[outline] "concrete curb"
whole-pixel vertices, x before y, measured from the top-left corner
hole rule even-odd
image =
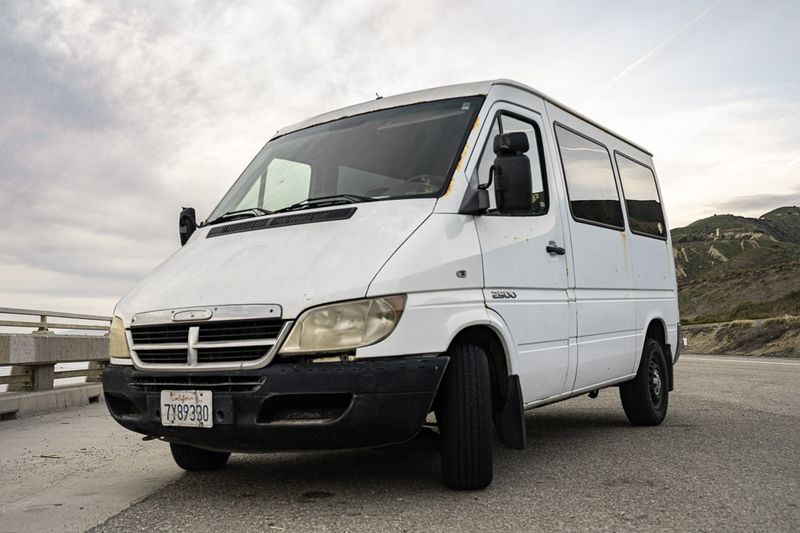
[[[75,406],[82,406],[99,401],[102,394],[102,383],[88,383],[76,385],[60,387],[50,390],[42,391],[20,392],[0,393],[0,420],[12,419],[26,417]]]

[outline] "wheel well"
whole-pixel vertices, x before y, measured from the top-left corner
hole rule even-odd
[[[651,338],[658,341],[666,351],[666,336],[664,326],[660,319],[655,319],[650,322],[646,334],[646,338]]]
[[[451,343],[451,346],[460,342],[470,342],[482,347],[488,356],[490,374],[492,390],[492,406],[494,414],[500,412],[505,404],[508,388],[509,374],[506,354],[501,341],[496,332],[488,326],[470,326],[458,333]]]
[[[661,344],[664,353],[667,369],[668,390],[673,391],[673,362],[671,350],[667,343],[666,332],[664,324],[660,319],[653,319],[648,326],[646,338],[652,338]]]

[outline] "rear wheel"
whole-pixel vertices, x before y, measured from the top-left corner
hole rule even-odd
[[[191,446],[182,444],[170,443],[171,452],[174,460],[179,467],[188,471],[206,471],[215,470],[223,467],[227,462],[231,453],[205,450]]]
[[[492,414],[490,373],[486,354],[481,347],[471,344],[458,344],[451,347],[448,353],[450,361],[441,386],[437,402],[436,415],[441,434],[441,457],[443,481],[449,488],[457,490],[472,490],[485,488],[491,483],[493,471],[492,444]]]
[[[647,426],[660,424],[666,416],[668,404],[668,391],[666,358],[661,344],[653,339],[646,339],[640,365],[636,376],[633,380],[620,385],[620,395],[624,411],[630,422],[635,425]]]

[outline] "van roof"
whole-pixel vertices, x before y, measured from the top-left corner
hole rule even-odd
[[[587,122],[611,135],[652,156],[650,151],[598,123],[541,92],[522,83],[506,79],[491,80],[439,87],[392,96],[373,100],[338,109],[312,117],[281,129],[275,134],[274,138],[299,130],[338,119],[384,109],[417,103],[444,99],[487,94],[492,86],[499,85],[510,86],[531,93]]]

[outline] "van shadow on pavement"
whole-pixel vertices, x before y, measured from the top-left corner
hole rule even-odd
[[[377,449],[332,451],[280,452],[260,454],[234,454],[226,467],[219,471],[206,473],[186,473],[175,483],[190,483],[198,486],[200,495],[208,488],[219,499],[219,488],[226,487],[226,496],[235,499],[234,494],[248,494],[253,491],[273,490],[277,487],[305,486],[322,487],[299,495],[296,501],[303,502],[330,497],[335,489],[350,488],[355,484],[364,487],[392,486],[396,490],[401,486],[417,491],[450,492],[440,481],[439,451],[439,436],[436,430],[425,427],[416,438],[406,443]],[[509,463],[516,465],[527,462],[532,467],[542,460],[541,453],[547,453],[547,463],[558,463],[560,456],[570,450],[592,449],[592,441],[614,439],[621,436],[621,428],[629,432],[633,430],[619,407],[619,413],[582,409],[552,414],[541,410],[527,414],[528,447],[524,450],[506,450],[495,434],[495,455],[496,481],[503,483],[503,477],[515,474],[514,469],[505,468]],[[243,493],[236,487],[250,487]]]

